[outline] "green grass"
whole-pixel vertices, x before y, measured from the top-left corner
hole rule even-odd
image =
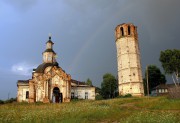
[[[58,122],[67,123],[86,123],[99,122],[104,123],[113,122],[132,123],[130,122],[137,123],[180,123],[180,100],[176,100],[168,99],[165,97],[157,97],[155,98],[120,98],[108,100],[90,101],[85,100],[75,101],[69,103],[57,104],[42,104],[40,103],[36,104],[20,103],[16,103],[0,105],[0,123],[12,123],[10,122],[16,123],[20,122],[31,123],[37,122],[50,123],[60,123]]]

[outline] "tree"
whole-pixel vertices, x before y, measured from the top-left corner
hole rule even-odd
[[[97,94],[101,94],[101,88],[97,87],[95,87],[95,93]]]
[[[148,84],[149,90],[149,94],[153,88],[160,84],[165,84],[166,83],[166,79],[165,75],[161,73],[160,69],[154,65],[149,65],[147,69],[148,69],[148,80],[149,86]],[[147,93],[147,70],[145,73],[145,78],[143,79],[144,85],[144,90],[146,95]]]
[[[166,74],[171,74],[172,76],[173,81],[177,87],[178,84],[179,86],[179,79],[178,79],[180,76],[180,50],[174,49],[172,50],[168,49],[164,51],[161,51],[160,56],[160,58],[159,59]]]
[[[95,99],[98,100],[102,100],[103,98],[101,94],[101,88],[97,87],[95,87],[95,95],[96,93]]]
[[[107,74],[103,75],[103,82],[101,84],[101,95],[104,97],[102,98],[108,99],[106,98],[111,98],[115,97],[115,93],[117,90],[118,85],[117,82],[116,78],[111,74],[109,73],[105,73]]]
[[[4,101],[2,100],[0,100],[0,104],[4,104]]]
[[[86,82],[86,84],[92,86],[92,81],[88,78]]]

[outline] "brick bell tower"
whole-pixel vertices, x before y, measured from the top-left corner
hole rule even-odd
[[[137,27],[135,26],[131,23],[126,23],[128,24],[122,24],[118,25],[115,29],[115,39],[117,51],[117,55],[118,71],[118,81],[119,95],[131,94],[133,96],[144,96],[144,90],[142,77],[142,73],[140,59],[140,53],[138,41]]]

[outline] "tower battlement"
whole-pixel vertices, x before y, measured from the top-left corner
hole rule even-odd
[[[115,36],[116,40],[120,38],[122,38],[127,37],[125,36],[137,38],[138,34],[137,33],[137,27],[132,24],[133,23],[129,23],[125,24],[126,23],[118,25],[115,29]]]

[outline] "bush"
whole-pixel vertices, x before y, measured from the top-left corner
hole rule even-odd
[[[2,100],[0,100],[0,104],[4,104],[4,101]]]
[[[96,95],[95,99],[98,100],[103,100],[104,98],[103,99],[102,95]]]
[[[43,105],[44,103],[40,101],[35,102],[36,105]],[[24,103],[26,103],[25,101]]]
[[[128,94],[124,95],[124,97],[132,97],[132,95],[131,94]]]
[[[6,103],[11,103],[16,102],[17,99],[15,98],[11,98],[3,102]]]
[[[116,97],[118,98],[125,98],[132,97],[132,95],[131,94],[128,94],[124,95],[120,95]]]
[[[77,98],[79,97],[73,97],[75,98],[71,99],[72,102],[77,102],[75,101],[82,100]]]

